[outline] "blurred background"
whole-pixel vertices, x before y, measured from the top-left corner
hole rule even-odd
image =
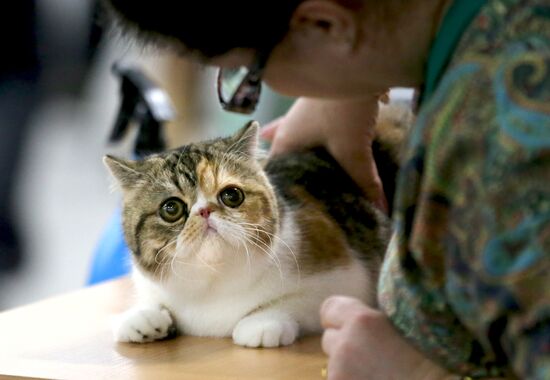
[[[119,202],[119,194],[110,190],[111,181],[101,159],[106,153],[128,155],[131,145],[113,146],[107,143],[120,103],[119,82],[111,72],[112,62],[119,61],[139,66],[160,86],[166,90],[176,108],[177,118],[166,127],[168,146],[173,147],[210,136],[231,133],[251,118],[265,122],[282,113],[292,100],[282,98],[265,89],[257,112],[249,117],[221,112],[215,91],[215,70],[192,64],[178,58],[134,45],[105,29],[104,17],[95,0],[17,0],[2,15],[1,36],[4,53],[0,66],[0,311],[85,286],[89,277],[91,264],[99,242]]]

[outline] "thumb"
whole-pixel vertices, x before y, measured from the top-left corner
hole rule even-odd
[[[263,126],[263,127],[260,131],[260,137],[265,140],[269,141],[273,141],[277,132],[277,129],[279,126],[283,117],[280,117],[276,119]]]
[[[367,198],[379,209],[386,214],[388,213],[388,204],[385,195],[382,181],[381,181],[376,164],[372,155],[372,150],[369,148],[360,152],[340,151],[332,151],[330,152],[344,169],[363,191]]]

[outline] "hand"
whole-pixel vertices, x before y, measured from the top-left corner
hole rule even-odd
[[[372,142],[375,136],[374,128],[378,111],[378,95],[367,98],[347,100],[334,100],[302,98],[298,99],[286,115],[272,122],[264,127],[261,133],[262,138],[272,141],[271,154],[274,155],[316,146],[324,146],[327,150],[339,163],[363,190],[366,196],[382,210],[387,212],[387,204],[382,185],[372,153]]]
[[[335,380],[344,379],[348,380],[361,379],[406,379],[411,380],[420,379],[424,380],[447,379],[456,378],[447,371],[425,357],[403,338],[383,313],[367,306],[356,299],[345,297],[331,297],[324,302],[321,308],[321,322],[325,330],[322,340],[322,346],[325,353],[329,356],[328,367],[328,380]]]

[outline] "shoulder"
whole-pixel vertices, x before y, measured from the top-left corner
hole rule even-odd
[[[442,127],[459,126],[462,132],[468,124],[476,132],[505,132],[515,138],[521,144],[539,144],[544,140],[546,145],[548,137],[540,140],[541,136],[550,134],[549,120],[550,112],[550,32],[550,6],[546,0],[490,0],[465,32],[445,73],[433,97],[420,110],[419,124],[437,124]]]
[[[413,144],[408,153],[409,159],[422,155],[424,188],[430,189],[446,200],[452,211],[452,240],[461,241],[459,249],[469,255],[467,260],[486,275],[507,277],[508,273],[537,271],[541,265],[548,266],[548,257],[544,253],[550,243],[546,233],[549,223],[547,200],[550,196],[547,184],[550,177],[550,48],[550,5],[547,0],[491,0],[468,29],[452,61],[434,95],[421,110],[413,135]],[[524,255],[511,251],[522,247]],[[470,245],[469,240],[479,242],[476,247]]]
[[[463,35],[455,53],[453,61],[457,62],[472,55],[484,55],[488,57],[493,57],[511,52],[511,46],[520,43],[526,44],[529,49],[548,49],[550,38],[550,6],[546,0],[489,0],[472,22]]]
[[[527,81],[537,81],[541,86],[550,76],[550,29],[550,6],[546,0],[489,0],[465,31],[446,71],[444,79],[460,77],[460,84],[474,86],[479,82],[482,77],[503,83],[512,81],[511,85],[520,86]],[[543,96],[539,92],[530,96]]]

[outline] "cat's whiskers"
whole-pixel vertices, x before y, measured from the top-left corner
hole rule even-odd
[[[183,265],[190,266],[194,266],[198,268],[207,268],[213,272],[219,275],[220,271],[212,265],[208,263],[202,258],[200,254],[200,250],[196,251],[194,255],[200,262],[199,264],[192,263],[180,257],[178,258],[182,253],[176,249],[175,254],[172,260],[172,268],[175,261],[176,262]],[[201,238],[194,234],[186,238],[191,240],[189,241],[195,240]]]
[[[252,236],[252,241],[256,243],[258,246],[260,245],[264,247],[266,252],[270,253],[279,268],[282,268],[282,264],[280,259],[278,255],[273,251],[272,245],[267,244],[256,236]]]
[[[245,234],[243,237],[246,241],[265,253],[273,264],[274,264],[280,274],[281,282],[284,282],[285,278],[280,260],[278,259],[277,255],[272,252],[270,247],[265,243],[260,240],[255,241],[253,236],[247,235]],[[262,242],[267,249],[258,244],[258,242]]]
[[[165,279],[166,274],[167,276],[169,266],[167,265],[165,265],[169,262],[169,258],[167,259],[159,265],[160,271],[160,280],[161,284]]]
[[[247,242],[253,246],[266,254],[270,262],[272,262],[277,270],[279,274],[281,281],[281,283],[284,283],[285,277],[284,273],[280,264],[274,255],[272,255],[269,251],[259,245],[255,242],[249,238],[245,238]]]
[[[175,237],[167,243],[160,249],[157,252],[154,259],[156,264],[162,264],[162,262],[160,261],[158,261],[159,256],[167,249],[171,247],[172,245],[177,243],[177,237]]]
[[[177,266],[183,266],[192,267],[200,269],[204,269],[205,267],[218,273],[220,272],[210,265],[206,263],[199,257],[199,260],[201,260],[201,263],[193,263],[180,258],[175,254],[170,261],[169,267],[172,274],[180,280],[190,283],[198,283],[203,281],[202,279],[198,279],[194,280],[190,279],[189,276],[184,276],[177,272]]]
[[[246,256],[248,273],[248,277],[251,278],[252,274],[252,269],[251,258],[250,253],[245,241],[244,240],[244,236],[237,238],[238,242],[238,246],[242,245],[245,251]]]
[[[177,277],[181,279],[181,278],[177,273],[174,267],[174,263],[176,262],[176,259],[178,255],[177,245],[176,248],[176,249],[172,258],[170,261],[170,267],[171,273],[175,275]]]
[[[239,225],[232,217],[224,216],[219,216],[218,219],[225,224],[231,225],[230,230],[232,239],[228,240],[228,239],[224,237],[222,233],[219,233],[220,238],[230,245],[235,246],[235,240],[236,242],[237,252],[242,252],[239,248],[241,245],[244,249],[244,252],[246,255],[247,264],[249,279],[252,275],[252,266],[251,255],[248,247],[245,240],[247,232],[246,229]],[[238,257],[238,255],[233,255],[233,265]]]
[[[158,250],[154,258],[155,263],[158,264],[156,268],[155,269],[154,275],[156,275],[158,270],[160,269],[160,280],[162,283],[165,272],[165,265],[168,260],[162,257],[161,256],[162,253],[173,245],[177,243],[177,237],[165,244],[165,246]],[[169,258],[169,255],[165,257]],[[161,257],[160,261],[159,257]]]
[[[271,246],[273,246],[273,242],[271,238],[272,237],[276,239],[280,242],[285,246],[292,257],[296,266],[299,279],[301,276],[301,272],[299,262],[295,253],[291,247],[281,237],[277,235],[267,231],[258,224],[249,223],[245,222],[236,222],[244,228],[250,228],[246,226],[252,227],[256,231],[264,233],[270,240]]]
[[[273,251],[273,241],[269,233],[264,229],[259,226],[261,225],[257,225],[250,223],[243,222],[243,226],[244,228],[249,230],[250,232],[250,227],[245,226],[248,225],[252,226],[253,230],[255,234],[254,238],[261,241],[266,245],[269,246],[271,251]],[[268,244],[262,241],[260,237],[260,233],[263,233],[269,240],[269,244]],[[274,236],[276,235],[270,234]]]
[[[267,244],[264,240],[259,237],[259,230],[255,229],[256,230],[252,230],[256,233],[254,235],[250,236],[252,240],[252,241],[259,245],[260,244],[264,247],[267,252],[269,252],[274,259],[277,263],[278,266],[281,266],[281,262],[279,257],[273,250],[273,245],[271,244]],[[272,243],[271,239],[270,238],[270,243]]]
[[[205,261],[204,260],[201,256],[202,255],[196,255],[196,256],[203,265],[215,273],[218,274],[221,272],[218,270],[213,266],[209,264]]]
[[[175,240],[176,244],[176,249],[174,250],[174,254],[170,257],[171,256],[167,256],[170,258],[170,264],[168,265],[163,265],[167,268],[170,268],[170,272],[176,277],[181,280],[189,281],[188,280],[188,279],[179,275],[175,267],[176,262],[179,265],[196,265],[194,264],[188,263],[182,260],[178,260],[178,257],[180,253],[177,248],[177,242],[180,236],[176,236],[174,240]]]
[[[278,255],[273,252],[273,246],[271,238],[268,233],[257,225],[240,221],[238,221],[233,218],[228,218],[228,221],[236,225],[241,229],[243,233],[242,237],[248,242],[253,245],[267,254],[270,259],[275,265],[278,269],[281,275],[281,278],[284,279],[284,275],[282,269],[282,265]],[[270,244],[268,244],[262,240],[259,236],[260,232],[265,232],[267,237],[270,241]],[[254,228],[248,227],[250,226]]]

